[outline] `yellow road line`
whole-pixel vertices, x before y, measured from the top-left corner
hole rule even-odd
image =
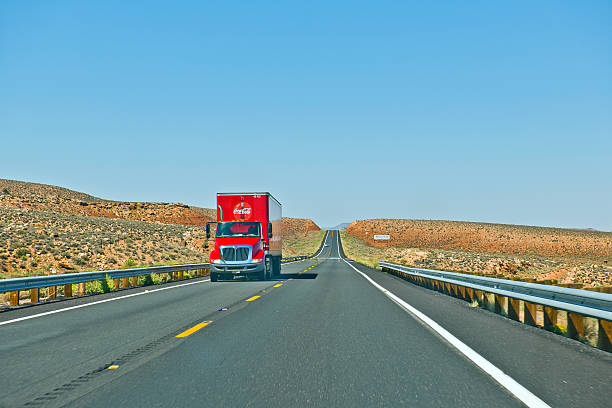
[[[248,302],[253,301],[261,297],[259,296],[254,296],[246,300]]]
[[[181,333],[176,336],[177,338],[181,338],[186,337],[196,332],[202,328],[213,322],[210,321],[205,321]]]
[[[109,370],[114,370],[119,368],[119,366],[117,365],[112,365],[106,368]]]
[[[279,283],[273,286],[274,287],[278,287],[282,286],[282,283]]]

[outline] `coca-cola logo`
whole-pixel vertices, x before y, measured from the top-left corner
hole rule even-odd
[[[235,219],[240,220],[248,220],[251,218],[252,214],[252,208],[250,204],[245,202],[241,202],[235,205],[233,212],[234,216]]]

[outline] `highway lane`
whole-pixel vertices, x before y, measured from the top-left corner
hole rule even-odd
[[[60,406],[81,393],[96,387],[104,381],[105,367],[122,358],[140,364],[176,345],[174,336],[185,329],[210,318],[223,309],[240,310],[243,300],[273,289],[277,281],[243,281],[211,283],[207,278],[176,283],[124,290],[103,295],[78,298],[0,313],[0,359],[2,366],[0,373],[0,407],[14,407],[42,398],[43,406]],[[301,272],[304,266],[316,264],[316,259],[282,265],[285,275]],[[41,314],[59,311],[59,313],[37,317]],[[80,386],[73,387],[75,379]]]
[[[115,405],[144,406],[251,406],[280,407],[309,405],[318,406],[500,406],[504,407],[521,406],[519,401],[434,334],[427,330],[369,284],[339,257],[336,231],[329,236],[329,245],[313,264],[304,264],[303,274],[316,274],[316,279],[286,280],[281,287],[254,300],[238,312],[219,317],[210,324],[188,337],[177,341],[179,345],[135,368],[125,366],[125,373],[116,372],[118,378],[72,402],[69,406],[86,407]]]
[[[283,278],[274,282],[189,282],[189,285],[0,326],[0,360],[5,365],[0,373],[0,406],[19,406],[29,402],[40,403],[32,406],[279,406],[523,406],[516,398],[446,341],[384,295],[342,259],[337,231],[326,235],[326,244],[315,259],[283,265]],[[413,304],[551,406],[604,406],[612,397],[610,386],[612,363],[610,355],[471,307],[464,302],[409,284],[394,277],[356,264],[358,269],[406,301]],[[0,315],[0,324],[13,316],[35,313],[36,307]],[[174,337],[188,328],[211,321],[186,337]],[[119,296],[144,290],[135,289],[111,295]]]

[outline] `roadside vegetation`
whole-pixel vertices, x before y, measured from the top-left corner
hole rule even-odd
[[[306,256],[314,254],[319,248],[326,231],[324,230],[317,231],[311,231],[299,233],[299,232],[291,235],[283,236],[283,256],[287,257],[296,256]]]
[[[586,287],[592,288],[612,286],[612,268],[606,263],[597,260],[580,257],[570,257],[517,254],[491,253],[416,247],[409,248],[395,247],[375,247],[370,245],[362,239],[344,231],[341,235],[344,251],[349,258],[374,268],[378,266],[378,262],[383,260],[408,266],[420,268],[436,269],[480,275],[494,275],[502,278],[541,281],[542,283],[561,284],[577,288]]]

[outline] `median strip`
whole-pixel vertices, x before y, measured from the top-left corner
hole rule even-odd
[[[183,338],[188,336],[196,332],[206,326],[213,322],[211,321],[205,321],[181,333],[176,336],[178,338]]]

